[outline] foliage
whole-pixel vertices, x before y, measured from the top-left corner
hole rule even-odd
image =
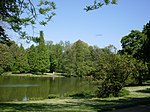
[[[130,91],[126,89],[122,88],[124,89],[121,89],[117,95],[117,97],[121,97],[126,96],[130,94]]]
[[[28,57],[30,69],[30,71],[34,73],[41,72],[43,74],[45,71],[46,73],[50,65],[49,59],[49,55],[47,46],[45,44],[44,39],[44,35],[42,31],[40,33],[39,41],[39,45],[35,47],[34,46],[33,44],[30,48],[29,50],[28,48]]]
[[[126,36],[122,37],[121,41],[122,45],[122,48],[121,53],[123,54],[127,53],[128,55],[132,55],[133,57],[137,59],[141,59],[143,58],[143,54],[141,50],[142,50],[143,44],[145,42],[146,38],[145,34],[144,34],[141,32],[137,30],[132,30],[130,34]]]
[[[149,76],[147,75],[150,74],[150,69],[149,64],[150,66],[149,57],[150,57],[149,50],[150,46],[149,45],[149,41],[150,33],[149,35],[150,29],[150,25],[149,25],[150,23],[147,23],[144,27],[142,32],[141,32],[137,30],[132,30],[131,33],[126,36],[124,36],[121,40],[122,46],[122,50],[119,51],[120,54],[126,54],[130,55],[134,58],[136,59],[134,63],[134,64],[136,68],[136,73],[133,74],[135,79],[137,80],[139,81],[137,81],[139,85],[142,85],[143,79]]]
[[[64,58],[65,58],[64,62],[65,66],[64,67],[66,68],[64,68],[67,73],[67,74],[79,76],[83,76],[89,74],[91,70],[90,63],[90,58],[89,60],[90,54],[90,52],[88,44],[87,44],[80,40],[76,41],[70,48],[68,48],[64,54]]]
[[[11,70],[15,72],[18,71],[21,73],[27,72],[28,70],[28,61],[26,52],[21,44],[20,48],[17,44],[13,43],[10,47],[10,52],[13,58],[12,61],[13,59],[13,65],[11,69]]]
[[[112,4],[117,4],[117,0],[100,0],[102,1],[98,0],[94,0],[94,4],[89,6],[86,6],[86,8],[84,8],[84,10],[89,11],[98,9],[105,5]]]
[[[48,97],[48,99],[51,99],[58,98],[58,95],[54,94],[49,94]]]
[[[0,17],[1,21],[0,22],[6,23],[8,24],[10,29],[11,29],[15,32],[19,34],[21,38],[25,38],[29,40],[33,38],[33,37],[28,35],[28,33],[22,28],[26,28],[28,26],[32,26],[34,32],[35,25],[38,24],[43,25],[45,26],[52,18],[55,14],[54,11],[56,8],[56,6],[54,2],[50,2],[49,0],[40,0],[37,2],[29,0],[1,0],[0,3]],[[6,35],[4,31],[3,33],[4,28],[2,27],[0,27],[0,32],[1,30],[0,36],[1,36],[6,39],[3,40],[6,40],[7,38],[7,33]]]
[[[0,74],[2,74],[4,72],[11,71],[11,69],[13,66],[13,58],[10,52],[10,50],[8,46],[4,44],[1,44],[0,42]]]
[[[28,50],[27,49],[27,53],[28,59],[29,69],[31,73],[36,72],[38,70],[36,66],[37,62],[37,50],[35,46],[33,45],[32,44]]]
[[[97,79],[95,80],[101,81],[100,86],[98,88],[98,97],[109,97],[110,95],[113,96],[118,96],[118,95],[120,91],[125,85],[129,75],[131,74],[134,69],[134,67],[130,60],[131,60],[130,58],[124,55],[125,56],[121,56],[116,54],[108,54],[110,53],[106,54],[102,57],[99,65],[99,69],[100,70],[96,71],[96,75],[97,74],[95,78]]]
[[[60,43],[53,45],[51,42],[47,43],[47,45],[49,49],[50,64],[50,72],[53,72],[51,73],[56,72],[63,72],[62,68],[63,64],[62,66],[63,54],[63,48],[64,46],[62,40]]]

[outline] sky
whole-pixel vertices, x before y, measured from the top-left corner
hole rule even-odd
[[[116,5],[112,5],[104,6],[101,8],[97,10],[87,12],[83,9],[88,5],[92,5],[94,0],[53,0],[56,4],[57,9],[55,10],[56,14],[56,16],[50,21],[48,25],[44,27],[39,26],[35,29],[38,31],[43,30],[44,34],[45,40],[50,41],[54,41],[52,42],[57,43],[61,41],[69,41],[73,43],[79,39],[89,44],[90,45],[96,45],[101,48],[105,47],[111,44],[115,46],[117,49],[121,49],[121,45],[120,41],[122,37],[130,33],[131,30],[142,30],[144,24],[145,24],[150,21],[150,16],[149,12],[150,8],[150,0],[118,0],[118,4]]]

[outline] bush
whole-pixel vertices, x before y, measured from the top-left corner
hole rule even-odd
[[[99,89],[97,93],[97,96],[102,98],[111,97],[122,97],[128,95],[129,95],[130,92],[128,90],[124,89],[122,89],[119,91],[113,90],[115,91],[111,91],[107,90],[107,92],[105,88],[105,90],[100,88]],[[101,92],[100,93],[100,91],[101,91]]]
[[[131,93],[129,91],[125,89],[121,89],[118,94],[117,97],[120,97],[129,95]]]
[[[4,69],[0,67],[0,76],[4,71]]]
[[[12,73],[10,72],[5,72],[0,75],[5,75],[3,76],[8,75],[12,75]]]
[[[51,99],[58,98],[58,95],[53,94],[49,94],[48,97],[48,99]]]
[[[86,94],[82,92],[80,93],[78,93],[70,94],[69,97],[81,98],[85,98],[86,96]]]
[[[94,94],[87,92],[75,92],[73,93],[68,93],[70,94],[66,93],[65,96],[67,97],[80,98],[90,98],[96,96]]]
[[[20,74],[20,71],[12,71],[12,74]]]

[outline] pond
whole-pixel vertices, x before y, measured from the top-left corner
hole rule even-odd
[[[88,92],[92,92],[94,91],[94,87],[92,83],[91,79],[80,78],[70,77],[71,78],[63,77],[32,77],[14,76],[0,76],[0,102],[11,101],[25,101],[28,99],[37,99],[39,98],[44,99],[48,98],[49,93],[50,94],[54,94],[60,97],[66,96],[64,95],[66,94],[77,93],[85,91]]]

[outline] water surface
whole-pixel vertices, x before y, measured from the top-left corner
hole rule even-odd
[[[90,79],[88,80],[83,78],[79,78],[71,77],[73,78],[59,77],[30,77],[14,76],[16,77],[8,76],[0,76],[0,102],[9,101],[26,101],[27,99],[38,98],[48,98],[49,93],[50,94],[54,94],[59,96],[62,97],[66,94],[69,94],[75,92],[89,91],[93,91],[93,86]]]

